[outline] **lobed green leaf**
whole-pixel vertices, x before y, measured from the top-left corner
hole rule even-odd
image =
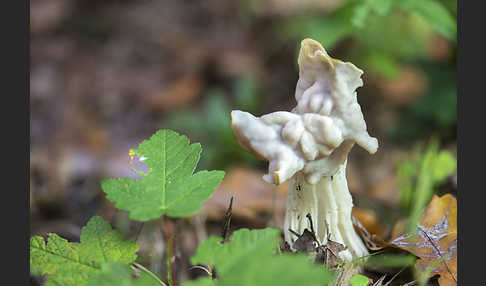
[[[156,219],[165,214],[172,217],[179,217],[191,215],[200,209],[201,203],[208,199],[224,177],[224,171],[201,171],[193,174],[199,160],[202,149],[199,143],[189,145],[189,139],[171,130],[159,130],[148,140],[143,141],[136,150],[130,150],[130,157],[136,155],[143,159],[150,169],[146,174],[140,172],[141,179],[121,178],[104,180],[101,185],[109,200],[115,202],[116,207],[130,212],[129,218],[140,221],[145,221]]]
[[[268,285],[291,286],[300,284],[322,286],[334,281],[333,275],[323,266],[314,264],[308,255],[277,254],[280,240],[279,236],[281,232],[277,229],[268,228],[260,230],[241,229],[234,232],[229,243],[221,244],[221,238],[213,236],[199,245],[195,255],[191,259],[191,263],[195,264],[199,263],[211,265],[211,269],[217,273],[217,279],[205,278],[184,283],[183,286],[199,286],[216,285],[220,286],[259,285]]]
[[[48,275],[48,279],[46,285],[58,285],[75,286],[84,285],[88,279],[99,272],[103,265],[107,263],[116,262],[128,264],[134,262],[137,257],[138,245],[134,242],[128,241],[124,241],[118,231],[112,229],[110,225],[100,217],[94,216],[82,230],[81,239],[81,243],[70,242],[54,233],[49,233],[47,244],[41,236],[33,236],[30,240],[30,261],[31,273],[38,275]]]

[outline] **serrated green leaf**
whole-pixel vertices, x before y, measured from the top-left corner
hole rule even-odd
[[[211,237],[199,245],[195,255],[190,259],[193,264],[200,263],[210,265],[216,269],[218,279],[212,280],[207,278],[195,281],[191,281],[183,284],[185,286],[202,286],[215,285],[219,286],[260,285],[267,285],[292,286],[297,285],[305,281],[305,285],[326,285],[333,280],[333,275],[322,266],[315,265],[308,255],[297,255],[277,254],[280,230],[268,228],[261,230],[255,230],[241,229],[233,233],[229,243],[221,244],[221,237]]]
[[[135,261],[137,257],[138,245],[132,241],[124,241],[120,232],[112,229],[109,223],[98,216],[93,216],[88,222],[86,226],[82,228],[80,239],[82,247],[80,249],[80,255],[86,259],[94,262],[99,265],[112,262],[120,262],[128,264]]]
[[[49,234],[47,245],[42,237],[38,236],[31,237],[30,242],[30,264],[31,272],[49,276],[48,280],[46,284],[57,285],[80,285],[94,272],[99,271],[99,266],[92,263],[88,260],[86,260],[79,256],[79,243],[71,243],[55,234]]]
[[[140,158],[145,158],[145,162],[150,169],[147,174],[141,173],[141,180],[128,178],[110,179],[104,180],[101,185],[109,200],[115,202],[116,207],[130,212],[129,218],[140,221],[146,221],[158,218],[164,214],[174,217],[187,216],[199,210],[201,203],[209,198],[224,177],[224,171],[203,171],[193,174],[200,157],[202,149],[199,143],[189,145],[189,139],[171,130],[159,130],[148,140],[143,141],[136,150],[130,150],[131,156],[136,155]]]
[[[253,255],[254,253],[258,253],[268,255],[275,253],[278,246],[279,236],[280,231],[277,229],[268,228],[261,230],[255,230],[241,229],[235,232],[231,238],[231,243],[223,244],[219,243],[222,239],[218,237],[211,237],[199,245],[195,254],[191,259],[191,263],[195,264],[199,263],[215,265],[218,265],[218,272],[224,272],[230,269],[244,256]]]
[[[129,266],[121,263],[110,263],[102,266],[101,271],[87,280],[86,286],[114,286],[112,285],[121,286],[160,286],[161,284],[144,272],[141,272],[137,278],[132,277],[132,271]]]
[[[124,241],[118,231],[112,229],[110,225],[100,217],[94,216],[82,230],[81,239],[80,243],[69,242],[65,239],[53,233],[49,234],[47,244],[43,237],[37,236],[31,237],[30,244],[30,262],[31,272],[49,276],[48,281],[45,285],[59,285],[74,286],[85,285],[86,280],[100,271],[102,265],[106,263],[117,262],[129,264],[137,258],[138,245],[134,242],[128,241]]]

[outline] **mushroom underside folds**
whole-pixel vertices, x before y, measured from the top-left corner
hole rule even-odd
[[[308,183],[304,175],[300,172],[293,177],[290,183],[287,198],[287,207],[284,222],[284,232],[285,240],[290,246],[297,239],[292,232],[299,233],[303,233],[305,229],[311,230],[310,220],[305,216],[309,213],[311,219],[317,240],[322,245],[326,245],[328,239],[342,244],[346,246],[345,250],[339,252],[339,257],[345,261],[349,261],[354,258],[363,256],[368,254],[368,250],[354,229],[351,217],[353,204],[346,180],[346,162],[344,162],[333,176],[324,176],[321,180],[314,184]]]

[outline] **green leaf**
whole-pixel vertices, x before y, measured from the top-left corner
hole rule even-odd
[[[331,14],[324,16],[315,16],[309,15],[294,17],[279,22],[278,27],[279,32],[283,34],[282,36],[286,38],[289,36],[301,39],[309,37],[318,41],[329,51],[342,39],[353,34],[357,29],[352,23],[352,18],[356,4],[349,2],[334,10]]]
[[[420,144],[416,146],[415,154],[407,159],[401,162],[398,167],[398,185],[400,193],[401,204],[404,209],[410,213],[412,223],[409,225],[415,226],[417,221],[420,217],[423,209],[432,196],[437,186],[444,182],[457,168],[457,161],[449,151],[445,150],[439,150],[439,142],[433,139],[424,149]]]
[[[65,239],[53,233],[49,234],[47,244],[41,236],[33,236],[30,240],[30,265],[32,273],[49,276],[47,285],[84,285],[86,280],[100,271],[102,265],[106,263],[117,262],[128,264],[133,262],[137,257],[138,246],[135,242],[129,241],[124,241],[118,231],[112,229],[110,225],[100,217],[94,216],[82,230],[80,243],[69,242]]]
[[[304,278],[307,285],[325,285],[333,280],[333,275],[325,267],[314,264],[308,255],[278,254],[280,230],[268,228],[260,230],[241,229],[234,232],[229,243],[221,244],[221,238],[213,236],[199,245],[195,255],[191,259],[191,263],[195,264],[199,263],[211,265],[211,269],[216,269],[218,279],[212,280],[207,278],[182,284],[188,286],[216,285],[221,286],[232,285],[236,286],[243,285],[270,285],[289,286],[298,285]]]
[[[112,263],[103,265],[100,272],[94,275],[87,280],[86,286],[114,286],[112,285],[121,286],[160,286],[161,284],[156,280],[144,272],[140,272],[139,277],[135,278],[132,277],[132,271],[129,266],[124,264],[118,263]]]
[[[352,286],[367,286],[369,282],[370,282],[368,277],[365,276],[360,274],[356,274],[358,275],[354,275],[349,281],[351,285]]]
[[[280,230],[276,229],[268,228],[261,230],[254,230],[242,229],[235,232],[231,238],[231,243],[225,244],[220,244],[221,238],[217,237],[211,237],[199,245],[195,254],[191,259],[191,263],[195,264],[200,263],[207,264],[218,265],[218,272],[223,272],[232,268],[240,260],[249,255],[253,255],[257,253],[267,255],[275,253],[278,246]]]
[[[436,0],[401,0],[400,6],[405,9],[415,12],[432,25],[438,32],[452,41],[456,41],[457,29],[457,21],[451,14],[444,5],[440,2]]]
[[[397,61],[394,57],[389,54],[370,51],[365,59],[366,66],[371,70],[376,73],[382,76],[392,80],[397,78],[399,65]]]
[[[353,17],[351,20],[354,25],[360,28],[364,28],[367,19],[372,11],[382,16],[387,14],[393,4],[393,0],[366,0],[363,1],[355,7]]]
[[[212,286],[216,285],[216,282],[211,279],[212,278],[206,277],[204,278],[200,278],[196,280],[190,281],[183,283],[183,286]]]
[[[130,263],[135,261],[137,257],[138,245],[132,241],[124,241],[120,232],[112,229],[109,223],[105,221],[99,216],[93,216],[88,222],[86,226],[82,228],[80,239],[82,247],[80,249],[80,255],[87,259],[99,264],[114,262]]]
[[[252,74],[245,74],[237,79],[234,86],[235,103],[238,109],[245,110],[252,113],[258,113],[261,102],[259,94],[260,94],[260,87],[257,81]]]
[[[434,180],[436,182],[441,182],[444,180],[454,172],[457,167],[457,160],[453,157],[451,153],[447,151],[440,151],[436,156],[434,164],[434,167],[432,168]]]
[[[130,150],[130,156],[136,155],[140,158],[145,158],[144,162],[151,168],[146,174],[140,172],[141,180],[128,178],[110,179],[104,180],[101,185],[109,200],[115,202],[116,207],[130,212],[129,218],[140,221],[146,221],[158,218],[164,214],[173,217],[189,216],[199,210],[201,203],[209,198],[224,177],[224,171],[201,171],[193,174],[200,157],[202,149],[199,143],[189,145],[189,139],[171,130],[159,130],[148,140],[143,141],[136,150]]]

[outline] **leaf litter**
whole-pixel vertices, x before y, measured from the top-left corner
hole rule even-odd
[[[416,264],[417,269],[422,273],[426,273],[430,271],[429,277],[440,275],[438,282],[441,286],[450,285],[457,285],[457,202],[455,197],[449,193],[441,197],[434,195],[417,225],[416,231],[403,233],[405,223],[398,223],[395,227],[390,245],[407,251],[419,257]]]

